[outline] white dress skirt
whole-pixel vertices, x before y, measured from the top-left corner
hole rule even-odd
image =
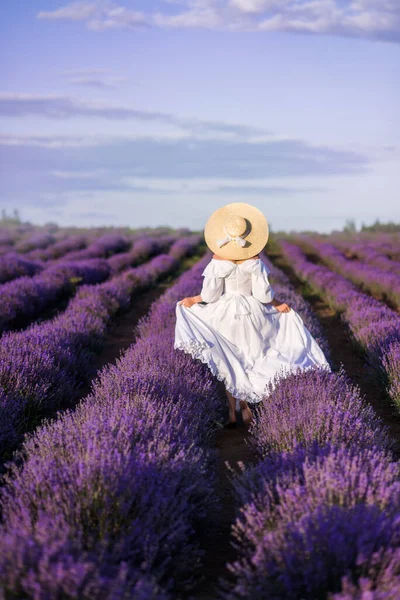
[[[201,293],[204,303],[197,303],[189,308],[177,303],[174,348],[182,350],[207,364],[213,375],[223,382],[226,388],[236,399],[236,410],[240,409],[239,400],[246,400],[250,403],[258,403],[270,393],[266,388],[269,381],[274,388],[274,376],[279,372],[281,377],[299,369],[305,370],[311,367],[318,366],[331,370],[323,352],[304,324],[299,314],[293,309],[286,313],[278,311],[274,306],[266,304],[271,302],[275,293],[268,279],[269,269],[261,259],[250,259],[238,264],[227,260],[211,259],[202,273],[204,278]]]

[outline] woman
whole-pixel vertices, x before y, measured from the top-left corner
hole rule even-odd
[[[213,252],[213,257],[202,273],[204,279],[200,295],[181,299],[176,306],[175,349],[180,349],[207,364],[213,374],[225,384],[229,407],[229,420],[223,425],[228,428],[236,427],[236,410],[241,409],[245,425],[252,423],[253,415],[248,403],[258,403],[268,395],[266,388],[278,372],[284,375],[297,369],[307,369],[316,365],[331,370],[323,352],[304,324],[298,313],[277,299],[268,279],[269,269],[258,256],[268,241],[268,224],[263,214],[255,207],[245,203],[232,203],[215,211],[207,222],[204,233],[207,245]]]

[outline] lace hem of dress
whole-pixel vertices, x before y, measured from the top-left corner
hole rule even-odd
[[[207,365],[211,372],[218,380],[223,382],[226,388],[236,399],[236,409],[239,410],[239,400],[244,400],[250,403],[260,403],[264,397],[259,395],[255,392],[250,393],[247,391],[238,389],[230,384],[225,376],[220,373],[214,361],[208,359],[203,355],[203,351],[210,348],[210,345],[205,342],[200,342],[196,340],[191,340],[185,343],[181,342],[174,342],[174,349],[179,349],[190,355],[194,358],[199,360],[203,363]]]

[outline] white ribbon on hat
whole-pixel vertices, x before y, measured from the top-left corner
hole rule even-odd
[[[224,231],[226,235],[226,237],[222,239],[216,241],[217,245],[220,247],[224,246],[226,244],[231,241],[236,241],[236,242],[239,246],[244,247],[246,243],[246,241],[243,237],[239,236],[230,236],[227,232],[225,226],[224,227]]]

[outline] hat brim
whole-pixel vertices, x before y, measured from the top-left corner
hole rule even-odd
[[[268,241],[269,233],[268,223],[264,215],[258,208],[246,203],[231,203],[216,210],[211,216],[207,222],[204,231],[205,242],[211,251],[219,256],[226,259],[237,260],[250,258],[262,251]],[[244,247],[239,246],[236,241],[230,241],[221,247],[217,244],[217,240],[224,239],[226,235],[224,228],[225,223],[234,216],[240,216],[247,220],[249,232],[244,238],[246,242]]]

